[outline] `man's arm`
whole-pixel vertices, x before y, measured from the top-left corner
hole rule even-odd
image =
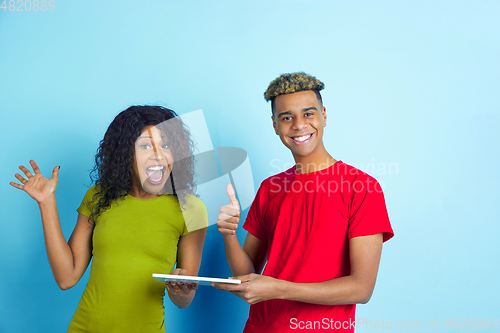
[[[234,277],[243,281],[240,285],[213,284],[216,288],[229,291],[235,294],[251,304],[271,299],[282,299],[298,301],[309,303],[331,305],[365,303],[370,299],[374,288],[380,260],[383,240],[383,233],[374,235],[355,237],[349,240],[351,273],[347,276],[322,282],[312,283],[295,283],[255,274],[250,274]]]
[[[233,187],[229,184],[227,187],[227,191],[231,204],[221,207],[217,223],[219,232],[223,235],[225,246],[227,261],[233,276],[240,275],[245,275],[253,273],[260,273],[264,266],[266,260],[267,244],[261,241],[257,238],[249,233],[246,238],[243,248],[241,246],[236,235],[241,213],[239,203],[235,195]]]

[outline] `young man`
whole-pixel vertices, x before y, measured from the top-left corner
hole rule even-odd
[[[363,172],[333,158],[325,149],[322,138],[327,116],[319,91],[324,88],[323,83],[312,76],[302,73],[282,74],[270,84],[264,96],[271,103],[273,127],[284,145],[292,152],[296,164],[293,168],[264,180],[259,189],[243,226],[248,232],[243,248],[239,243],[235,233],[238,226],[240,210],[232,185],[227,185],[230,204],[221,208],[217,224],[224,239],[228,263],[235,278],[242,281],[241,285],[213,284],[217,288],[229,291],[251,304],[249,317],[244,332],[289,332],[304,329],[309,332],[329,330],[353,332],[355,324],[355,304],[368,302],[374,289],[383,243],[393,236],[381,188],[375,179]],[[264,273],[260,274],[265,264]]]

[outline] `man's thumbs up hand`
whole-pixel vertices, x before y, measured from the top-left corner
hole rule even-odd
[[[219,232],[224,235],[235,235],[241,215],[239,202],[236,197],[235,191],[232,185],[228,184],[226,188],[229,199],[229,204],[221,207],[219,212],[217,225]]]

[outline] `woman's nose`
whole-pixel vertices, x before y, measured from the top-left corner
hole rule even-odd
[[[160,160],[164,158],[165,158],[161,150],[157,144],[153,144],[153,153],[154,157],[156,160]]]

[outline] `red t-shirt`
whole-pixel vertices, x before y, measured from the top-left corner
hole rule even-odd
[[[359,170],[340,161],[327,169],[305,174],[297,173],[294,167],[263,181],[252,204],[243,228],[262,241],[267,243],[268,259],[263,275],[294,282],[303,283],[319,282],[350,275],[349,246],[349,238],[383,233],[384,243],[394,235],[390,224],[381,187],[374,178]],[[340,329],[341,332],[354,332],[355,305],[319,305],[287,300],[270,300],[251,305],[249,317],[244,332],[292,332],[304,329],[310,332]]]

